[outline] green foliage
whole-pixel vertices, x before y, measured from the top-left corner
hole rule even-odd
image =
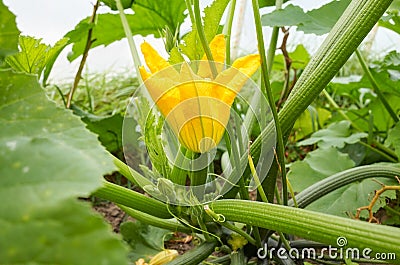
[[[138,221],[134,222],[126,222],[120,225],[120,232],[126,242],[130,245],[131,249],[129,255],[130,261],[136,261],[141,258],[145,259],[147,262],[153,256],[164,249],[164,242],[167,238],[171,231],[147,225]]]
[[[381,26],[391,30],[397,33],[398,34],[400,34],[400,19],[399,12],[398,10],[395,10],[387,12],[387,14],[383,16],[379,22],[379,26]]]
[[[386,139],[387,144],[388,144],[394,147],[395,151],[397,156],[400,157],[400,122],[398,122],[393,129],[390,130],[388,134],[387,141]]]
[[[26,36],[19,36],[19,44],[21,51],[14,55],[6,57],[6,61],[15,71],[36,74],[39,76],[41,76],[44,70],[44,84],[47,79],[50,73],[52,67],[55,61],[58,56],[68,43],[68,39],[64,38],[60,40],[52,47],[48,45],[41,43],[41,39],[36,39],[32,37]]]
[[[353,144],[359,142],[363,138],[365,138],[369,135],[365,133],[356,133],[352,134],[350,128],[350,121],[342,121],[340,122],[331,124],[325,129],[320,130],[316,132],[309,138],[298,143],[298,145],[309,145],[317,143],[320,148],[325,148],[332,147],[343,148],[347,144]]]
[[[393,120],[378,98],[371,85],[367,77],[363,76],[359,81],[351,82],[346,81],[338,83],[331,83],[327,89],[337,97],[341,97],[337,100],[345,100],[347,109],[343,109],[351,119],[354,124],[363,130],[367,132],[372,128],[375,133],[387,132],[394,124]],[[400,82],[392,73],[396,74],[396,72],[385,70],[385,68],[397,68],[390,63],[390,60],[394,59],[393,52],[391,57],[387,57],[388,66],[381,65],[382,69],[370,69],[373,76],[377,82],[386,99],[396,113],[400,113],[400,92],[398,89]]]
[[[343,154],[333,147],[318,149],[307,154],[306,158],[302,161],[297,161],[293,163],[288,174],[289,179],[295,192],[299,192],[325,178],[334,174],[345,170],[354,167],[355,163],[350,158],[347,154]],[[373,192],[381,187],[380,184],[370,179],[356,182],[336,190],[328,194],[309,205],[306,209],[344,217],[349,215],[354,216],[357,208],[368,205],[373,195]],[[373,208],[374,212],[385,204],[385,200],[383,199],[378,201]],[[395,180],[380,179],[380,181],[388,185],[395,184]],[[367,218],[367,212],[362,212],[362,217]],[[389,194],[392,199],[394,194]]]
[[[115,114],[115,115],[107,117],[91,118],[93,117],[84,117],[82,120],[87,124],[87,128],[91,131],[95,133],[99,136],[99,139],[102,144],[109,152],[114,153],[118,153],[122,152],[122,134],[123,120],[123,116],[119,114]],[[131,133],[135,134],[135,130]]]
[[[321,108],[315,108],[310,106],[306,111],[302,113],[296,121],[293,127],[293,131],[295,132],[294,136],[294,140],[300,140],[321,128],[324,123],[331,117],[331,111]]]
[[[305,67],[308,63],[310,59],[310,56],[308,52],[302,44],[301,44],[296,47],[294,51],[288,53],[289,57],[292,61],[291,68],[296,69],[304,69]],[[280,54],[275,56],[273,67],[274,70],[286,70],[285,64],[285,60],[284,55]]]
[[[5,56],[13,54],[18,52],[18,37],[20,33],[16,25],[15,20],[15,15],[9,11],[7,7],[4,4],[2,0],[0,0],[0,29],[1,27],[0,36],[0,64]]]
[[[339,1],[333,1],[317,9],[305,12],[299,6],[295,6],[291,4],[282,9],[271,12],[262,16],[262,22],[264,26],[278,27],[287,26],[297,26],[297,30],[306,33],[313,33],[319,35],[325,34],[329,32],[347,7],[351,0],[341,0]]]
[[[185,2],[180,0],[164,1],[140,0],[136,0],[132,6],[134,13],[133,15],[127,14],[126,16],[131,29],[132,33],[144,36],[152,34],[156,37],[160,37],[160,32],[167,27],[174,33],[181,23],[182,24],[186,16],[183,12],[186,8]],[[88,30],[93,27],[92,38],[94,41],[92,44],[92,48],[102,45],[106,46],[125,37],[125,34],[121,24],[121,20],[119,14],[98,14],[95,24],[89,24],[89,17],[83,20],[71,31],[64,36],[70,38],[70,43],[73,43],[72,52],[67,56],[70,61],[74,60],[83,53],[87,38]]]
[[[295,192],[298,192],[326,177],[350,168],[354,167],[354,162],[350,159],[348,155],[340,152],[334,147],[330,147],[323,149],[318,149],[307,154],[306,158],[301,161],[297,161],[292,164],[288,173],[288,177],[293,187]]]
[[[183,61],[183,57],[180,55],[179,51],[186,55],[190,60],[200,60],[204,53],[195,25],[192,25],[192,31],[187,34],[183,39],[184,43],[179,45],[179,48],[175,47],[171,52],[171,56],[169,59],[170,64],[175,64]],[[222,16],[223,15],[229,0],[215,0],[212,4],[204,9],[204,14],[205,14],[203,19],[204,31],[207,41],[210,42],[217,33]]]
[[[69,264],[107,263],[126,264],[125,251],[119,240],[111,234],[107,226],[83,204],[75,201],[75,197],[85,197],[102,185],[102,175],[114,171],[114,166],[111,159],[94,135],[86,130],[83,123],[69,111],[57,108],[53,102],[48,101],[35,76],[15,73],[11,71],[0,71],[0,112],[1,122],[4,126],[0,133],[0,163],[5,166],[0,168],[1,181],[0,196],[3,202],[0,206],[0,219],[1,227],[0,256],[5,264],[42,264],[46,263]]]
[[[355,216],[357,208],[369,205],[374,194],[374,191],[378,190],[382,187],[381,184],[376,182],[372,178],[358,182],[356,182],[336,190],[309,205],[307,209],[339,216],[347,217],[351,217]],[[392,192],[385,192],[374,205],[372,209],[373,213],[374,213],[386,204],[385,198],[394,199],[396,195]],[[396,180],[392,180],[377,178],[378,181],[386,185],[396,185]],[[368,212],[362,211],[360,217],[367,219],[368,217]]]

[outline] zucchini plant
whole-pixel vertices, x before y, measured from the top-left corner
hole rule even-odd
[[[363,41],[378,24],[400,34],[395,0],[375,0],[333,1],[317,9],[306,12],[287,1],[251,0],[258,52],[234,57],[232,26],[239,10],[237,0],[215,0],[202,10],[200,0],[138,1],[96,1],[92,16],[83,20],[52,47],[32,37],[21,36],[13,15],[0,0],[0,25],[7,30],[0,33],[0,108],[2,127],[0,134],[1,188],[0,225],[0,261],[5,264],[147,264],[251,264],[263,263],[297,264],[306,260],[325,264],[333,260],[341,263],[384,262],[400,264],[400,232],[399,228],[400,190],[399,53],[392,51],[379,63],[369,65],[361,48]],[[77,97],[90,96],[90,92],[78,93],[82,70],[90,50],[98,46],[106,45],[123,38],[127,39],[137,76],[133,93],[120,94],[130,101],[123,116],[119,113],[104,117],[95,112],[92,99],[87,109]],[[48,77],[55,61],[63,49],[72,46],[72,51],[68,56],[71,61],[83,56],[72,89],[58,90],[62,108],[47,98],[39,82],[49,91]],[[120,225],[123,239],[109,231],[101,218],[90,210],[86,202],[77,198],[100,198],[114,203],[137,222]],[[305,33],[328,34],[312,57],[301,44],[292,53],[286,50],[290,25]],[[179,256],[176,251],[163,250],[164,236],[171,232],[180,232],[191,236],[196,243],[192,249]],[[340,72],[351,63],[357,64],[363,78],[353,82],[343,82]],[[162,49],[147,42],[136,45],[133,36],[150,34],[163,40],[167,57],[160,55]],[[180,31],[186,18],[191,24],[191,30],[185,34]],[[97,9],[105,5],[117,12],[97,14]],[[272,27],[270,42],[265,42],[264,27]],[[114,173],[128,182],[111,181]],[[386,219],[379,219],[378,212],[386,214]],[[306,152],[300,160],[299,151]],[[277,54],[278,40],[282,43]]]

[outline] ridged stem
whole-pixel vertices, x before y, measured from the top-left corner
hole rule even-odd
[[[172,217],[165,204],[161,202],[134,191],[112,183],[104,181],[103,186],[93,193],[93,195],[103,199],[111,201],[118,204],[124,205],[129,207],[160,218],[168,219]]]
[[[399,228],[382,225],[378,225],[356,220],[329,215],[297,208],[254,201],[232,200],[222,200],[213,202],[210,208],[217,214],[221,214],[229,221],[239,222],[251,225],[298,236],[306,239],[328,244],[336,248],[338,237],[344,237],[348,240],[345,248],[357,248],[361,251],[367,248],[372,249],[374,253],[378,252],[395,253],[398,258],[400,254],[400,230]],[[393,262],[400,265],[400,259]]]

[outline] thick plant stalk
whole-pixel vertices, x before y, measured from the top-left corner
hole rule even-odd
[[[400,257],[400,230],[399,228],[382,225],[378,225],[356,220],[334,216],[297,208],[259,202],[254,201],[232,200],[221,200],[213,203],[209,206],[217,214],[223,215],[227,221],[234,221],[285,233],[299,236],[306,239],[328,244],[333,247],[337,247],[337,240],[341,237],[345,237],[347,241],[345,248],[358,248],[361,254],[365,248],[372,249],[371,258],[376,252],[395,253],[396,257]],[[392,263],[400,264],[400,259],[397,260]]]
[[[115,203],[120,204],[145,213],[150,214],[156,217],[168,219],[173,217],[167,209],[167,205],[161,202],[134,191],[112,183],[104,181],[103,186],[92,194],[98,197],[111,201]]]
[[[295,121],[320,93],[349,58],[392,2],[392,0],[353,0],[345,11],[315,55],[311,60],[298,80],[285,104],[279,113],[279,119],[284,136],[289,134]],[[262,141],[270,135],[273,130],[272,124],[265,128],[258,138],[254,142],[252,146],[252,154],[257,155],[259,154]]]

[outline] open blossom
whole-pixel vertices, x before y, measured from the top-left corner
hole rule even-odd
[[[148,67],[151,73],[147,72],[144,67],[140,67],[140,72],[148,92],[163,115],[182,145],[194,152],[203,153],[217,146],[223,135],[230,116],[230,109],[237,94],[243,86],[259,67],[260,63],[259,55],[248,55],[235,60],[230,68],[224,69],[225,49],[225,40],[223,34],[215,36],[209,45],[212,53],[217,74],[214,79],[210,63],[205,56],[199,61],[197,73],[195,73],[186,61],[181,65],[179,71],[160,56],[154,48],[146,42],[141,45],[141,49]]]

